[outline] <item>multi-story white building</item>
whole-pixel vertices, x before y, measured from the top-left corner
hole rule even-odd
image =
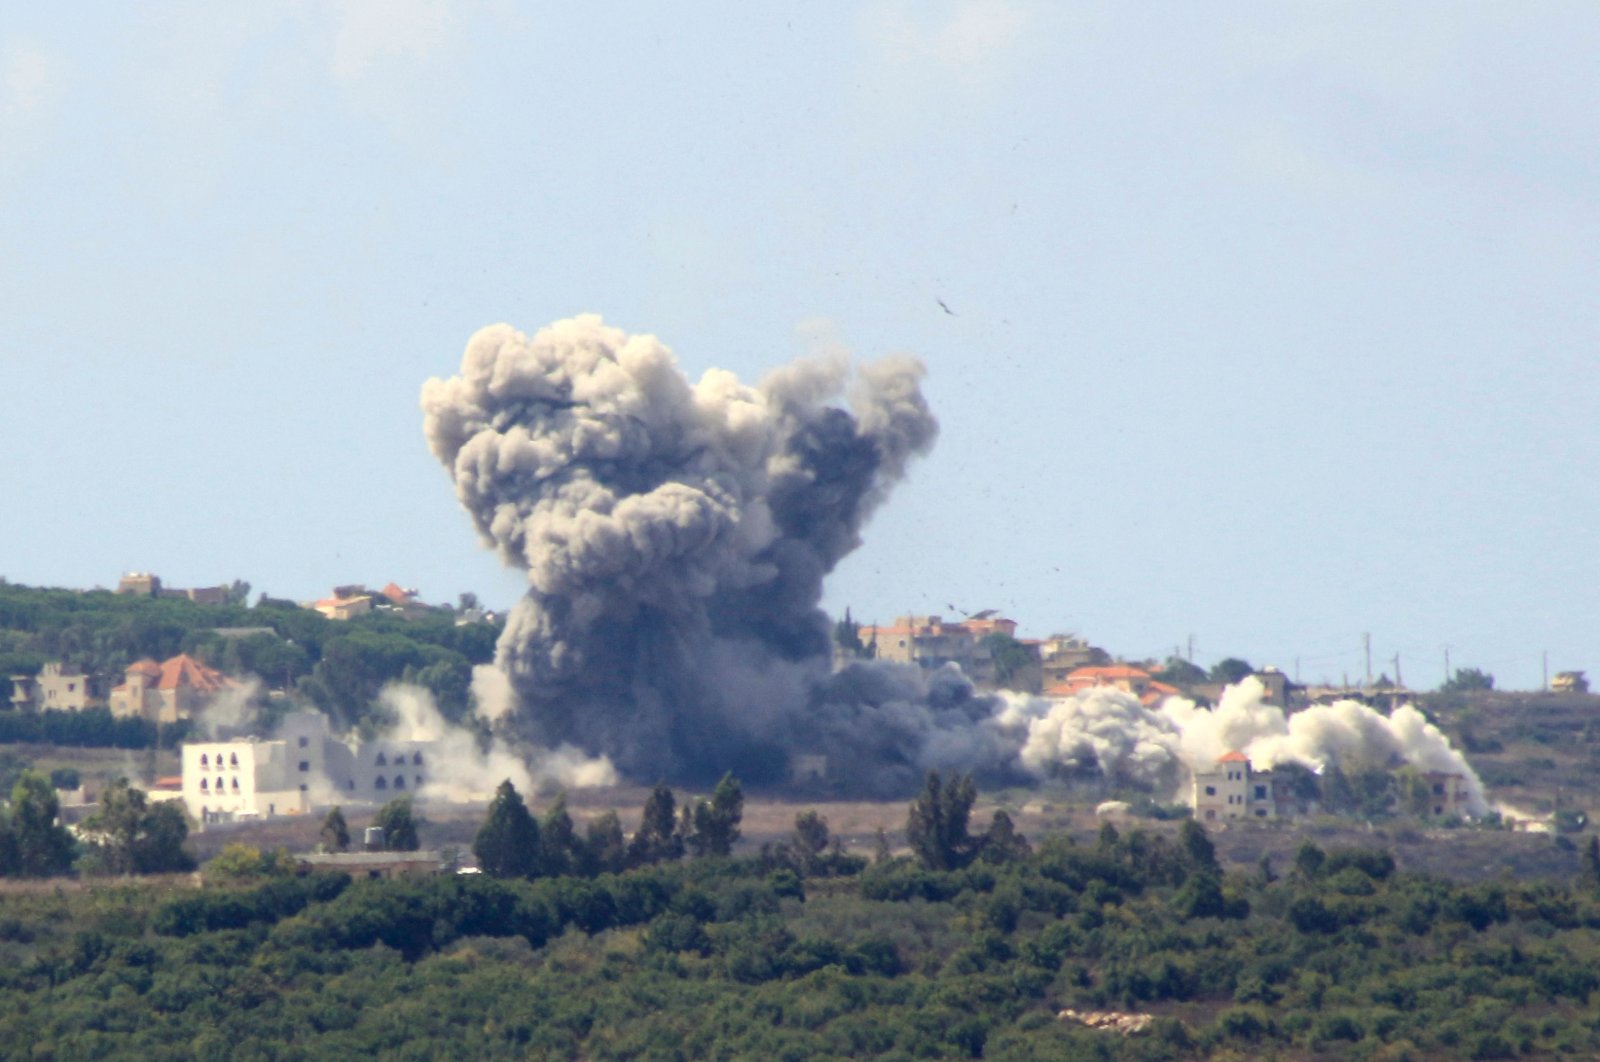
[[[182,793],[187,810],[200,824],[301,813],[336,804],[384,803],[400,795],[420,792],[427,783],[434,742],[409,740],[344,741],[332,736],[326,716],[313,710],[286,715],[275,740],[252,738],[184,744],[182,751]]]

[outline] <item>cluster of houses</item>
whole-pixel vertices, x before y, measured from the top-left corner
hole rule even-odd
[[[128,666],[121,683],[110,687],[107,680],[60,662],[47,662],[37,675],[10,675],[13,690],[9,706],[15,710],[83,711],[95,708],[109,708],[114,718],[136,718],[159,724],[169,724],[192,718],[217,695],[239,688],[239,683],[186,654],[179,654],[162,662],[144,658]]]
[[[1268,770],[1254,770],[1248,757],[1240,751],[1231,750],[1218,759],[1212,770],[1194,772],[1189,802],[1198,821],[1211,823],[1233,820],[1271,820],[1289,818],[1304,813],[1306,808],[1281,777]],[[1423,775],[1431,798],[1430,812],[1436,818],[1465,817],[1471,804],[1465,776],[1456,773],[1428,772]]]

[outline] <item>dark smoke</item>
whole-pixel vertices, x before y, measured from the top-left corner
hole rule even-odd
[[[914,358],[887,358],[850,376],[842,359],[812,359],[782,368],[753,388],[718,370],[691,385],[661,342],[605,326],[597,316],[579,316],[526,336],[503,324],[483,329],[468,343],[459,376],[428,381],[422,393],[426,437],[485,541],[510,565],[525,571],[530,589],[509,616],[495,663],[510,679],[515,701],[498,724],[548,748],[564,742],[609,758],[632,780],[703,782],[730,768],[751,782],[781,778],[793,751],[829,755],[831,773],[878,791],[904,788],[925,763],[942,760],[939,735],[947,731],[967,764],[993,706],[956,675],[925,677],[911,669],[859,666],[831,676],[829,630],[819,604],[824,576],[859,543],[861,526],[915,457],[931,448],[938,428],[918,387],[924,369]]]

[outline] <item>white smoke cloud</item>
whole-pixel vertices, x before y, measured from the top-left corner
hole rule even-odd
[[[429,780],[421,791],[422,798],[458,802],[486,799],[502,780],[509,780],[524,794],[544,788],[583,788],[616,785],[617,774],[608,760],[589,757],[567,745],[556,749],[511,750],[501,739],[493,739],[485,750],[472,732],[448,722],[439,711],[429,689],[405,684],[391,684],[382,690],[379,701],[395,721],[384,731],[383,738],[405,741],[431,742]]]
[[[1319,772],[1330,765],[1389,767],[1403,762],[1425,771],[1462,775],[1466,785],[1469,813],[1482,816],[1487,809],[1482,783],[1460,751],[1412,705],[1399,705],[1387,716],[1353,699],[1309,707],[1291,715],[1265,701],[1265,687],[1253,676],[1225,689],[1215,709],[1205,709],[1181,697],[1167,697],[1158,707],[1146,706],[1133,694],[1111,688],[1093,688],[1060,700],[1010,699],[998,716],[1014,732],[1024,725],[1027,733],[1018,753],[1019,765],[1038,778],[1060,771],[1096,768],[1106,776],[1158,787],[1180,767],[1189,772],[1211,769],[1224,753],[1236,750],[1245,754],[1257,770],[1293,762]]]
[[[246,731],[256,718],[256,701],[261,689],[261,681],[252,675],[236,681],[211,697],[193,718],[196,729],[210,740],[233,737]]]

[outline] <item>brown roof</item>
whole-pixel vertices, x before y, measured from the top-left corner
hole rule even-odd
[[[160,678],[157,689],[171,690],[186,686],[202,693],[215,693],[234,684],[219,672],[203,664],[186,654],[181,654],[164,662],[160,668]]]
[[[128,673],[138,673],[150,678],[158,678],[162,672],[162,666],[152,659],[145,658],[138,661],[128,667]]]

